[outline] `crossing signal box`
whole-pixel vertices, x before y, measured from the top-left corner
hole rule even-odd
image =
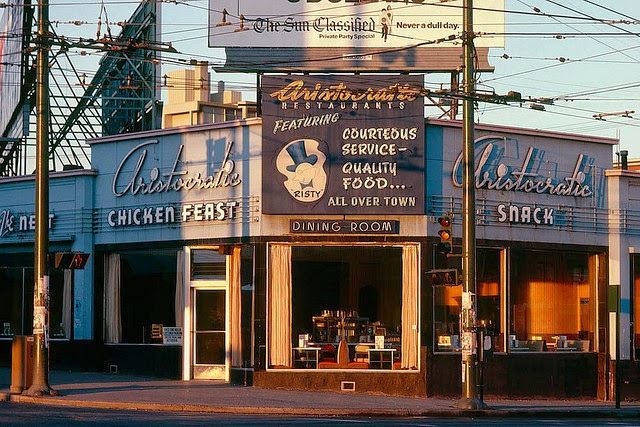
[[[57,252],[55,255],[55,268],[64,269],[84,269],[91,254],[79,252]]]
[[[452,224],[452,220],[450,216],[446,215],[438,218],[437,220],[440,227],[438,234],[440,238],[440,241],[437,245],[437,251],[443,254],[447,254],[451,253],[452,247],[452,232],[451,228]]]

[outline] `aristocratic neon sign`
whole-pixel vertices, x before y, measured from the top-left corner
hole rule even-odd
[[[476,160],[475,179],[476,188],[503,191],[513,191],[529,193],[546,194],[586,198],[594,195],[591,187],[585,183],[587,176],[582,169],[591,165],[585,165],[585,156],[580,154],[577,159],[571,176],[556,180],[552,177],[544,177],[534,172],[534,147],[529,147],[521,168],[516,168],[501,162],[502,158],[500,150],[495,143],[488,142]],[[462,187],[461,177],[462,155],[461,153],[456,160],[452,173],[453,186]]]
[[[230,158],[233,142],[227,142],[224,158],[221,167],[210,175],[202,174],[198,172],[190,176],[187,170],[178,170],[184,145],[180,145],[170,172],[161,174],[157,166],[151,169],[147,178],[141,175],[148,152],[144,147],[158,143],[158,140],[151,140],[139,144],[127,153],[119,165],[113,178],[112,189],[114,195],[118,197],[123,196],[128,193],[132,195],[148,195],[156,193],[178,192],[186,190],[222,188],[239,185],[241,181],[239,173],[234,172],[235,162]],[[123,168],[127,161],[139,152],[136,165],[124,188],[118,184],[128,178],[122,179]]]

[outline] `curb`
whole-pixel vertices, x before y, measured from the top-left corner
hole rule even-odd
[[[356,417],[430,417],[453,418],[493,418],[502,417],[507,418],[530,417],[534,414],[536,418],[575,418],[584,419],[589,418],[640,419],[640,409],[577,409],[569,410],[565,408],[559,409],[522,408],[467,410],[455,408],[447,409],[424,410],[414,409],[370,409],[336,408],[329,409],[313,408],[262,407],[258,406],[222,406],[179,404],[134,402],[93,401],[52,397],[37,397],[4,393],[0,393],[0,401],[58,406],[104,409],[177,412],[222,413],[228,414],[261,415],[327,416]]]

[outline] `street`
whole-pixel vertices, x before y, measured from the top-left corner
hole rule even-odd
[[[637,426],[639,420],[607,418],[600,419],[562,418],[495,417],[443,418],[419,417],[311,417],[289,416],[220,414],[212,413],[150,411],[119,410],[53,406],[22,403],[0,402],[0,425],[4,427],[13,426],[77,426],[90,424],[94,426],[135,426],[144,424],[158,426],[205,426],[209,425],[224,426],[334,426],[339,425],[384,426],[461,426],[465,425],[484,426],[599,426]]]

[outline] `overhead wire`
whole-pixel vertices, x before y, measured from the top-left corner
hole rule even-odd
[[[625,17],[632,21],[638,22],[638,19],[620,12],[618,11],[605,6],[600,3],[594,2],[590,0],[581,0],[584,2],[603,9],[608,11]]]
[[[167,55],[165,55],[160,61],[164,64],[170,64],[179,65],[184,64],[185,60],[177,57],[172,58]],[[580,17],[571,16],[569,15],[554,14],[550,16],[575,19],[580,21]],[[190,3],[179,3],[188,7],[205,8],[196,4]],[[173,32],[172,33],[173,35],[180,34],[186,34],[184,33],[196,30],[191,29]],[[499,79],[503,79],[516,76],[521,74],[511,74],[513,75],[499,77]],[[111,2],[108,4],[118,4],[133,3],[135,2]],[[583,17],[583,21],[593,22],[593,19],[588,19]],[[180,56],[189,56],[189,53],[181,53]],[[589,58],[584,58],[578,61],[587,61]],[[525,15],[532,15],[532,13],[521,13]],[[206,55],[202,55],[203,58],[211,58]],[[591,56],[590,58],[595,58],[600,55]],[[541,70],[548,67],[542,67],[537,70]],[[484,82],[492,81],[494,79],[489,79]],[[510,11],[504,11],[511,13],[517,13]],[[406,48],[409,49],[414,48],[412,47],[414,46]],[[532,70],[529,72],[535,72],[536,70]],[[258,66],[262,64],[254,64]],[[507,31],[505,34],[509,34]],[[555,64],[556,67],[559,64]]]
[[[638,59],[631,56],[626,53],[619,50],[606,43],[602,40],[594,37],[590,33],[589,37],[596,42],[601,44],[612,50],[614,52],[623,54],[626,58],[640,62]],[[578,11],[563,4],[559,4],[555,1],[551,0],[546,0],[547,2],[583,15],[591,19],[602,22],[604,21],[595,18],[587,14]],[[640,36],[640,34],[630,32],[615,25],[609,24],[607,24],[628,34],[634,36]],[[562,23],[572,29],[574,28],[566,23]]]
[[[637,87],[637,83],[633,82],[627,84],[623,84],[605,88],[587,90],[568,95],[557,96],[553,96],[549,99],[571,101],[579,96],[583,96],[591,94],[609,93],[615,90],[623,90]],[[569,107],[564,105],[560,106],[555,102],[552,106],[546,107],[552,109],[556,107],[575,112],[569,115],[565,112],[561,113],[545,109],[542,114],[549,113],[562,115],[564,117],[578,118],[585,121],[590,120],[592,121],[599,111],[581,109],[574,106]],[[521,77],[528,74],[558,66],[568,64],[569,60],[565,58],[558,63],[551,65],[522,71],[504,76],[496,77],[487,79],[487,81],[505,80],[517,76]],[[633,61],[633,63],[638,63],[637,59],[627,54],[626,51],[637,47],[638,46],[626,49],[619,49],[598,40],[598,42],[605,45],[610,50],[607,52],[570,62],[585,62],[591,59],[607,55],[622,54]],[[607,122],[607,126],[623,126],[640,127],[639,124],[631,122],[628,119],[623,121],[613,120]],[[492,106],[487,108],[497,110],[510,107],[506,106]],[[638,37],[637,33],[627,31],[625,35],[629,36]],[[591,117],[583,117],[581,113],[590,112]],[[574,30],[577,28],[565,23],[559,22]],[[512,57],[505,55],[500,57],[512,59]],[[590,19],[594,17],[584,14],[582,14]],[[581,12],[571,9],[575,14]],[[562,7],[565,5],[559,5],[552,1],[550,2]],[[603,24],[606,20],[598,20]],[[544,58],[544,60],[552,60],[551,58]],[[553,60],[558,60],[561,58],[554,58]],[[599,126],[601,129],[605,126]],[[580,129],[584,129],[583,125]],[[527,4],[521,1],[522,4]]]

